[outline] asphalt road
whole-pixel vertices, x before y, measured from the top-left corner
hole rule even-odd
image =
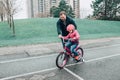
[[[64,69],[60,70],[58,69],[55,64],[55,60],[57,55],[56,53],[51,55],[40,56],[34,57],[17,59],[5,61],[1,61],[0,64],[0,80],[120,80],[120,43],[117,43],[120,41],[118,41],[113,44],[106,46],[97,47],[88,49],[84,49],[84,53],[85,53],[84,57],[85,61],[84,63],[74,63],[71,59],[69,63]]]

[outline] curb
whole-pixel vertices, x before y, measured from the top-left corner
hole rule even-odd
[[[49,43],[47,44],[30,45],[18,46],[10,47],[4,47],[0,48],[0,56],[6,56],[15,55],[19,56],[18,55],[22,56],[23,54],[23,57],[28,57],[33,56],[44,55],[48,54],[57,53],[63,50],[62,48],[62,44],[60,43]],[[117,40],[118,40],[119,43],[120,37],[116,37],[118,38],[106,38],[91,40],[82,40],[81,39],[80,44],[83,49],[93,48],[95,47],[108,46],[114,43],[116,39]]]

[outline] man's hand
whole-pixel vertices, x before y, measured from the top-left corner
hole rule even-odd
[[[63,37],[61,34],[57,36],[60,38],[64,38]]]

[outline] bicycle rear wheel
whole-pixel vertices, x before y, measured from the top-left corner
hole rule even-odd
[[[68,59],[67,55],[63,52],[62,52],[57,56],[56,61],[56,66],[61,69],[67,64]]]
[[[80,62],[78,61],[83,62],[84,62],[84,61],[83,57],[84,53],[83,49],[80,47],[79,47],[75,50],[78,52],[79,56],[79,60],[76,61]]]
[[[84,54],[84,53],[83,49],[80,47],[79,47],[75,50],[77,51],[79,55],[81,55],[82,58]]]

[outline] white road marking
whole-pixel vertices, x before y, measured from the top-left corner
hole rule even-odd
[[[38,71],[27,73],[14,76],[7,77],[5,78],[1,78],[0,80],[6,80],[15,78],[25,76],[34,74],[44,72],[54,70],[59,68],[55,67],[54,68],[46,69]],[[116,55],[112,55],[99,58],[88,60],[84,62],[86,63],[87,62],[91,62],[95,61],[109,58],[113,57],[120,56],[120,54],[114,54]],[[82,64],[80,63],[76,63],[72,64],[66,65],[66,67],[71,66],[78,64]],[[74,73],[72,71],[72,75],[73,73],[75,77],[79,77]],[[71,73],[71,71],[65,68],[67,70]],[[82,79],[80,76],[81,80],[83,80],[85,79]]]
[[[9,63],[14,62],[27,60],[35,59],[43,57],[48,57],[57,55],[59,54],[48,54],[50,55],[46,55],[34,57],[30,57],[19,59],[10,60],[6,61],[2,61],[0,62],[1,64],[5,63]],[[105,46],[103,47],[99,47],[87,49],[85,50],[89,50],[102,48],[114,46],[116,46],[120,45],[120,44],[116,44],[116,45]]]
[[[6,63],[10,63],[14,62],[27,60],[38,59],[44,57],[48,57],[57,55],[59,54],[50,54],[50,55],[38,56],[34,57],[30,57],[18,59],[10,60],[6,61],[2,61],[0,62],[1,64]]]
[[[57,67],[53,67],[55,68],[45,69],[40,71],[30,72],[32,73],[27,73],[19,75],[8,77],[0,79],[1,80],[6,80],[18,77],[30,75],[37,73],[39,73],[53,70],[57,69]],[[5,61],[0,62],[1,63],[8,63],[12,62],[21,61],[27,60],[40,58],[43,57],[48,57],[53,56],[58,54],[51,54],[53,55],[40,56],[27,58],[17,59],[13,60]],[[86,61],[84,62],[90,62],[104,59],[113,57],[118,56],[120,55],[120,54],[114,54],[116,55],[112,55],[99,58],[93,59]],[[81,80],[83,80],[83,79],[68,69],[66,68],[64,69],[73,75]],[[100,47],[88,49],[85,50],[99,49],[99,48],[112,47],[110,46],[105,46],[104,47]],[[80,63],[76,63],[67,65],[65,66],[72,66],[78,64],[82,64]],[[111,45],[114,46],[118,46],[119,44],[115,45]]]
[[[120,54],[114,54],[116,55],[112,55],[99,58],[93,59],[86,61],[84,62],[89,62],[96,61],[104,59],[110,58],[118,56],[120,56]]]
[[[120,46],[120,44],[116,44],[112,45],[108,45],[99,47],[100,46],[91,48],[85,49],[87,50],[96,49],[100,49],[108,47]]]
[[[99,58],[92,59],[85,61],[84,62],[86,63],[96,61],[104,59],[110,58],[118,56],[120,56],[120,54],[114,54],[116,55],[111,55]],[[78,62],[80,63],[77,63],[66,65],[68,67],[69,66],[73,66],[74,65],[84,63],[82,62]]]
[[[117,55],[112,55],[99,58],[93,59],[86,61],[84,62],[90,62],[100,60],[113,57],[118,56],[120,56],[120,54],[115,54]],[[70,70],[66,68],[64,68],[65,70],[80,80],[84,80],[84,79]],[[72,66],[77,64],[81,64],[82,62],[78,63],[77,63],[66,65],[68,68],[68,66]]]
[[[64,68],[64,69],[75,77],[80,80],[85,80],[83,78],[76,74],[70,70],[66,68]]]
[[[59,68],[55,67],[54,68],[46,69],[38,71],[27,73],[14,76],[12,76],[0,79],[1,80],[7,80],[19,77],[26,76],[39,73],[50,71],[57,69]]]

